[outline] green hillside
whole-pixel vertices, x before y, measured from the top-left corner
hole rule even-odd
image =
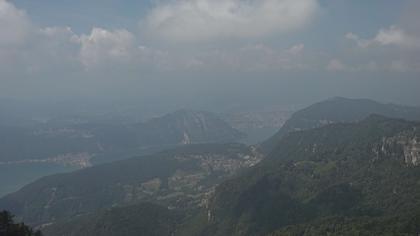
[[[165,207],[148,203],[143,203],[141,204],[127,207],[113,208],[82,216],[73,218],[71,220],[60,222],[60,224],[54,225],[44,230],[45,235],[64,236],[90,236],[94,235],[99,236],[119,236],[136,235],[159,236],[166,236],[173,235],[176,231],[176,226],[180,223],[184,216],[178,212],[169,210]]]
[[[327,100],[316,103],[293,114],[292,116],[275,135],[261,144],[262,149],[268,152],[275,148],[279,141],[286,135],[291,132],[315,128],[334,123],[351,122],[355,122],[360,121],[368,117],[369,115],[376,114],[392,118],[399,118],[409,120],[420,120],[420,108],[416,107],[411,107],[392,104],[385,104],[367,99],[352,99],[339,97],[335,97]]]
[[[117,206],[122,206],[146,201],[159,203],[171,208],[184,209],[195,208],[204,205],[210,193],[214,191],[214,186],[231,176],[246,168],[257,163],[262,157],[254,150],[244,145],[238,144],[202,144],[182,147],[153,155],[141,157],[100,165],[71,173],[55,175],[43,178],[26,186],[17,192],[0,199],[0,209],[8,209],[32,225],[39,225],[93,212],[97,210]]]
[[[317,129],[294,133],[287,136],[281,141],[274,152],[259,165],[241,176],[225,182],[217,190],[208,210],[211,215],[211,222],[206,228],[204,235],[264,235],[276,231],[278,235],[380,235],[384,232],[392,232],[410,235],[418,233],[420,222],[416,220],[420,211],[420,170],[418,166],[420,158],[419,148],[420,124],[397,120],[392,120],[378,116],[372,116],[358,124],[336,124]],[[356,231],[362,234],[351,234]]]

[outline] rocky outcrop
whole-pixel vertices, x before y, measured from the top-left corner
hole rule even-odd
[[[420,143],[418,138],[416,137],[405,141],[402,145],[403,145],[403,149],[404,153],[405,161],[407,164],[411,164],[415,166],[416,166],[420,165]]]
[[[373,153],[374,152],[377,159],[385,157],[397,158],[404,162],[406,165],[413,166],[420,166],[420,138],[416,135],[411,133],[406,132],[393,137],[384,137],[379,145],[373,149]],[[400,158],[403,157],[403,159]]]

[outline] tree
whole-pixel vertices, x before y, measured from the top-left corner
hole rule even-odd
[[[40,231],[35,231],[31,228],[27,226],[23,223],[15,223],[13,218],[14,218],[12,214],[10,212],[6,211],[0,211],[0,236],[42,236],[42,235]]]

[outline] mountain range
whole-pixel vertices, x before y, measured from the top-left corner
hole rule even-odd
[[[8,180],[6,184],[0,186],[0,195],[14,191],[40,177],[61,172],[66,172],[99,164],[157,152],[166,149],[189,144],[212,143],[228,143],[243,138],[244,134],[233,128],[213,113],[197,111],[181,110],[140,123],[130,124],[87,123],[66,125],[51,123],[29,126],[6,126],[0,127],[0,172],[0,178]]]
[[[45,177],[0,200],[0,208],[9,210],[31,225],[40,227],[48,235],[135,235],[142,231],[152,235],[305,235],[417,235],[420,231],[420,187],[420,123],[411,120],[420,120],[420,109],[374,102],[369,100],[334,98],[311,106],[294,114],[273,138],[257,146],[248,146],[237,144],[210,144],[188,145],[154,154],[96,166],[75,172]]]
[[[61,126],[51,125],[47,124],[30,127],[0,127],[3,142],[0,143],[0,162],[54,158],[61,155],[83,153],[88,153],[92,156],[99,153],[121,149],[150,148],[158,146],[163,147],[189,144],[206,143],[218,143],[231,142],[243,137],[242,133],[234,129],[216,115],[208,112],[180,110],[160,117],[154,118],[142,123],[130,124],[110,124],[90,123]]]
[[[264,235],[272,233],[276,235],[364,235],[413,235],[419,231],[420,222],[414,220],[420,213],[419,191],[420,169],[420,123],[396,120],[374,115],[358,123],[348,124],[334,124],[319,128],[287,134],[278,144],[275,150],[259,165],[240,176],[225,182],[218,187],[208,209],[211,219],[205,235]]]
[[[340,97],[335,97],[324,101],[316,103],[308,107],[294,113],[285,123],[276,134],[262,143],[261,148],[267,152],[272,150],[282,138],[282,137],[291,132],[303,130],[320,127],[329,124],[343,122],[356,122],[364,119],[373,114],[377,114],[392,118],[400,118],[408,120],[420,120],[420,107],[412,107],[393,104],[387,104],[381,103],[368,99],[352,99]]]

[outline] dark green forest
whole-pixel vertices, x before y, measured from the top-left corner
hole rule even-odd
[[[10,212],[6,211],[0,211],[0,236],[42,236],[42,235],[40,231],[36,231],[31,228],[23,223],[16,223],[13,216]]]

